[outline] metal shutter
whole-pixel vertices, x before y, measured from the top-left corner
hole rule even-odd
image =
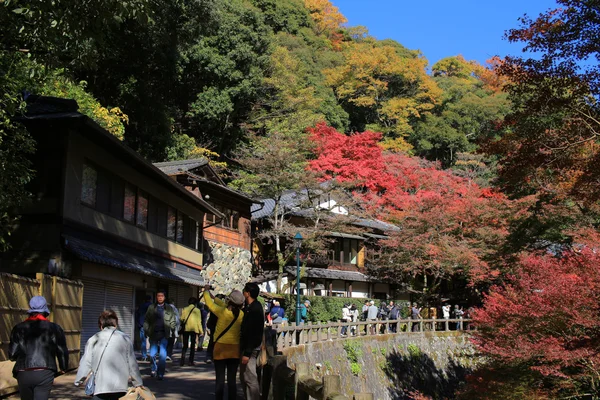
[[[181,309],[187,306],[189,298],[191,297],[191,291],[189,287],[187,286],[179,286],[178,289],[176,302],[176,306]]]
[[[98,324],[98,318],[100,314],[104,309],[105,297],[104,281],[85,279],[81,279],[84,285],[83,294],[82,324],[81,343],[81,354],[84,353],[86,341],[99,331]]]
[[[105,308],[113,310],[117,314],[119,330],[133,338],[134,336],[134,291],[132,286],[114,283],[110,282],[106,282],[106,293]]]

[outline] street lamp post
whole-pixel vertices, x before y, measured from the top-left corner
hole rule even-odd
[[[300,289],[300,249],[303,239],[302,235],[298,232],[294,237],[294,244],[296,248],[296,259],[297,263],[296,278],[296,326],[300,325],[301,317]]]

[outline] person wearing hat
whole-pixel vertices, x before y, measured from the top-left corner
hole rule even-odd
[[[369,326],[371,335],[375,335],[377,333],[376,320],[377,322],[378,309],[375,305],[375,301],[371,300],[369,303],[369,305],[367,313],[367,320],[371,322],[372,322]]]
[[[215,298],[210,291],[210,284],[204,287],[203,299],[209,310],[218,317],[214,333],[214,345],[212,358],[215,366],[216,379],[215,398],[218,400],[224,399],[225,379],[227,375],[228,400],[236,400],[237,391],[236,378],[241,356],[240,347],[241,328],[244,315],[242,308],[245,299],[243,294],[238,290],[233,290],[224,301]]]
[[[9,359],[16,362],[13,368],[13,376],[17,379],[21,399],[44,400],[49,398],[55,375],[58,371],[56,361],[57,357],[60,370],[65,371],[68,367],[68,350],[64,333],[60,326],[47,320],[50,313],[46,300],[43,296],[33,296],[29,303],[28,317],[25,321],[18,324],[12,329],[9,347]]]

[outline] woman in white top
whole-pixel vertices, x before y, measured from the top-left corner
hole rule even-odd
[[[133,346],[129,336],[118,330],[118,318],[115,312],[111,310],[105,310],[99,316],[99,327],[101,331],[97,333],[87,341],[84,354],[80,362],[74,384],[78,386],[85,381],[90,371],[94,371],[95,387],[93,400],[116,400],[125,395],[128,389],[130,376],[134,387],[142,386],[142,380],[134,353]]]

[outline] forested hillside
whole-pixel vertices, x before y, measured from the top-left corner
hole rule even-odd
[[[27,93],[74,98],[85,113],[152,162],[207,156],[231,186],[257,197],[279,198],[286,190],[313,190],[326,180],[352,198],[355,213],[393,223],[402,228],[382,241],[376,269],[367,272],[409,284],[422,303],[438,304],[445,294],[480,308],[473,313],[477,324],[476,345],[490,362],[476,373],[459,395],[466,399],[599,398],[600,278],[598,273],[600,166],[599,125],[600,60],[598,38],[600,8],[596,0],[556,0],[561,7],[534,18],[522,17],[519,27],[507,31],[506,38],[537,54],[494,58],[485,66],[453,54],[431,65],[424,54],[391,40],[379,40],[369,35],[367,27],[351,26],[330,0],[103,0],[56,0],[52,1],[4,0],[0,8],[0,250],[7,248],[7,239],[17,220],[17,208],[31,196],[26,185],[33,175],[27,158],[36,145],[13,117],[21,115]],[[290,234],[283,223],[267,234],[278,239]],[[308,237],[302,246],[324,247],[317,234]],[[285,248],[277,254],[283,268]],[[316,224],[312,233],[325,230]]]

